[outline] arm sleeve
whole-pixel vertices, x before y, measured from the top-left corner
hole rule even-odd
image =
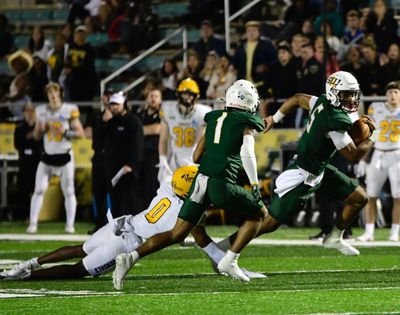
[[[318,99],[318,97],[314,96],[312,96],[309,101],[310,112],[311,110],[312,112],[312,110],[314,107]]]
[[[328,132],[329,137],[331,138],[337,150],[341,150],[342,149],[350,143],[353,142],[353,141],[347,132],[333,131],[329,131],[331,132]]]
[[[245,135],[243,138],[243,143],[241,147],[240,154],[243,166],[251,184],[252,185],[258,184],[258,181],[257,166],[254,148],[255,141],[253,136],[249,135]]]

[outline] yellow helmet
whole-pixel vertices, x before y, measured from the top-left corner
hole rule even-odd
[[[177,169],[175,171],[172,177],[172,189],[174,193],[180,197],[185,198],[186,198],[190,189],[192,183],[196,175],[198,170],[198,166],[185,166]]]
[[[190,78],[185,78],[187,79],[182,80],[178,86],[176,90],[177,93],[188,92],[190,92],[198,96],[200,95],[200,90],[198,85],[196,81]]]

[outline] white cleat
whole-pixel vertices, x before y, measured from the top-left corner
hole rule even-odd
[[[374,239],[373,235],[367,234],[369,233],[365,233],[355,239],[358,241],[362,241],[366,242],[370,241],[374,241]]]
[[[241,268],[241,270],[243,273],[244,274],[251,279],[263,278],[267,278],[267,276],[266,275],[262,273],[254,272],[248,270],[244,268]]]
[[[389,237],[389,241],[396,242],[400,241],[399,240],[399,235],[392,235]]]
[[[20,262],[20,263],[15,265],[12,270],[23,269],[30,270],[34,270],[39,268],[40,266],[38,262],[36,257],[25,261]]]
[[[125,253],[118,255],[115,260],[116,266],[115,264],[115,269],[113,273],[113,285],[116,290],[122,290],[123,288],[124,280],[129,271],[132,267],[133,265],[133,261],[131,255],[126,253]]]
[[[323,247],[327,248],[336,249],[346,256],[358,256],[360,253],[357,249],[353,247],[341,238],[337,237],[333,237],[329,235],[327,236],[326,236],[322,243]]]
[[[19,268],[15,268],[8,271],[6,273],[3,277],[4,280],[21,280],[29,278],[31,274],[31,270],[26,269],[21,267],[17,267]]]
[[[65,225],[65,233],[70,234],[74,234],[75,232],[75,227],[73,225],[69,226],[70,225]]]
[[[250,278],[244,274],[240,268],[239,268],[236,260],[231,260],[227,259],[227,256],[224,256],[224,257],[219,263],[217,267],[221,274],[229,275],[235,279],[246,282],[250,282]]]
[[[32,234],[36,234],[38,229],[38,228],[37,224],[31,224],[27,227],[26,232],[27,233]]]

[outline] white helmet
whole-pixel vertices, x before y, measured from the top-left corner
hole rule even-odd
[[[255,86],[249,81],[241,79],[243,80],[238,80],[231,85],[228,89],[226,93],[226,108],[234,108],[250,112],[255,113],[260,102],[258,92]]]
[[[341,107],[344,111],[349,112],[357,112],[360,100],[360,92],[359,85],[357,80],[351,73],[343,71],[339,71],[334,73],[329,76],[326,82],[326,96],[333,106],[337,107]]]

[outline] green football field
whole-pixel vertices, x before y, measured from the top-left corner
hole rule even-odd
[[[110,274],[102,277],[62,281],[0,281],[0,314],[198,314],[400,314],[400,243],[377,242],[378,246],[358,245],[361,255],[357,257],[346,257],[335,251],[322,248],[315,242],[301,242],[316,233],[316,229],[283,228],[268,236],[262,237],[258,244],[248,246],[239,260],[240,265],[250,270],[265,273],[269,278],[252,280],[247,284],[213,273],[209,262],[204,253],[196,248],[175,246],[145,258],[131,270],[122,292],[114,291]],[[40,255],[61,246],[79,243],[69,241],[5,240],[10,234],[23,232],[25,227],[19,223],[0,223],[0,268],[8,268],[17,261]],[[40,234],[62,234],[63,223],[40,224]],[[222,237],[233,231],[234,227],[211,227],[207,230],[215,237]],[[386,241],[389,229],[378,229],[376,237],[377,241]],[[77,234],[85,234],[89,226],[85,224],[77,224]],[[286,240],[297,240],[298,245],[282,245]],[[355,229],[354,234],[361,235],[361,229]],[[277,242],[271,246],[268,242]]]

